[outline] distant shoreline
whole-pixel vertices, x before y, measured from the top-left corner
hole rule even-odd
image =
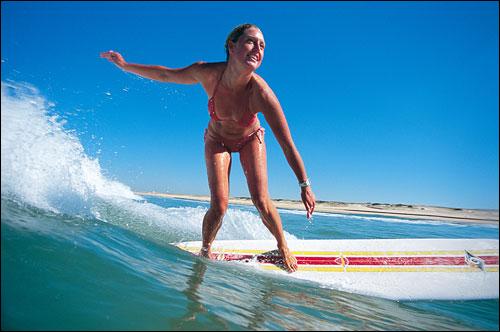
[[[328,201],[317,201],[315,212],[337,213],[344,214],[361,214],[378,215],[400,217],[415,219],[439,220],[465,224],[484,224],[499,225],[499,210],[493,210],[465,209],[418,205],[396,204],[368,203],[351,203]],[[210,196],[190,195],[161,193],[153,192],[135,192],[135,194],[143,196],[152,196],[199,201],[210,202]],[[283,199],[272,199],[277,208],[297,210],[305,211],[302,201],[298,201]],[[251,199],[241,197],[235,198],[233,197],[229,199],[229,204],[253,205]]]

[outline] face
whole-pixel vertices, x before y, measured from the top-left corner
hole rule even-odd
[[[249,69],[255,70],[261,65],[264,55],[265,41],[262,33],[259,29],[251,27],[253,28],[246,29],[244,33],[240,37],[236,43],[231,43],[230,52],[231,56],[239,63],[243,65]]]

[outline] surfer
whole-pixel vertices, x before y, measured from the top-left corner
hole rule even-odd
[[[285,238],[280,217],[269,196],[264,131],[257,117],[257,112],[263,114],[281,147],[289,164],[296,176],[301,190],[301,197],[307,213],[307,218],[311,217],[315,207],[315,198],[301,157],[294,143],[283,111],[277,98],[265,80],[255,73],[262,63],[266,44],[261,30],[253,24],[243,24],[236,27],[228,36],[225,43],[226,61],[213,63],[197,62],[187,67],[175,69],[157,65],[149,65],[133,64],[126,62],[119,52],[111,51],[101,53],[101,57],[106,58],[123,70],[157,81],[184,84],[201,84],[209,97],[208,112],[211,118],[204,135],[206,168],[211,196],[210,207],[204,217],[202,229],[203,243],[200,255],[211,258],[211,246],[221,225],[228,206],[229,192],[229,178],[233,152],[239,152],[240,161],[246,178],[252,201],[257,209],[263,222],[276,239],[278,249],[283,259],[284,266],[289,272],[297,271],[297,261],[290,251]]]

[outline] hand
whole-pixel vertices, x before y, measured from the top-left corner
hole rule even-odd
[[[116,65],[121,68],[122,67],[126,64],[126,62],[120,53],[111,50],[109,51],[100,53],[100,57],[108,59],[108,60]]]
[[[301,197],[303,202],[306,209],[308,219],[311,218],[315,208],[315,196],[310,186],[308,186],[302,188]]]

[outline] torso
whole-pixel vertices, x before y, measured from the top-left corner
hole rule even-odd
[[[256,91],[258,91],[258,82],[259,77],[254,73],[246,88],[240,91],[232,91],[223,85],[225,84],[219,81],[223,72],[226,67],[226,63],[214,63],[205,81],[201,82],[210,100],[217,86],[217,89],[214,98],[215,111],[217,120],[211,119],[208,126],[209,130],[222,137],[229,139],[239,139],[253,132],[260,127],[258,118],[253,119],[258,113],[252,102],[255,98]]]

